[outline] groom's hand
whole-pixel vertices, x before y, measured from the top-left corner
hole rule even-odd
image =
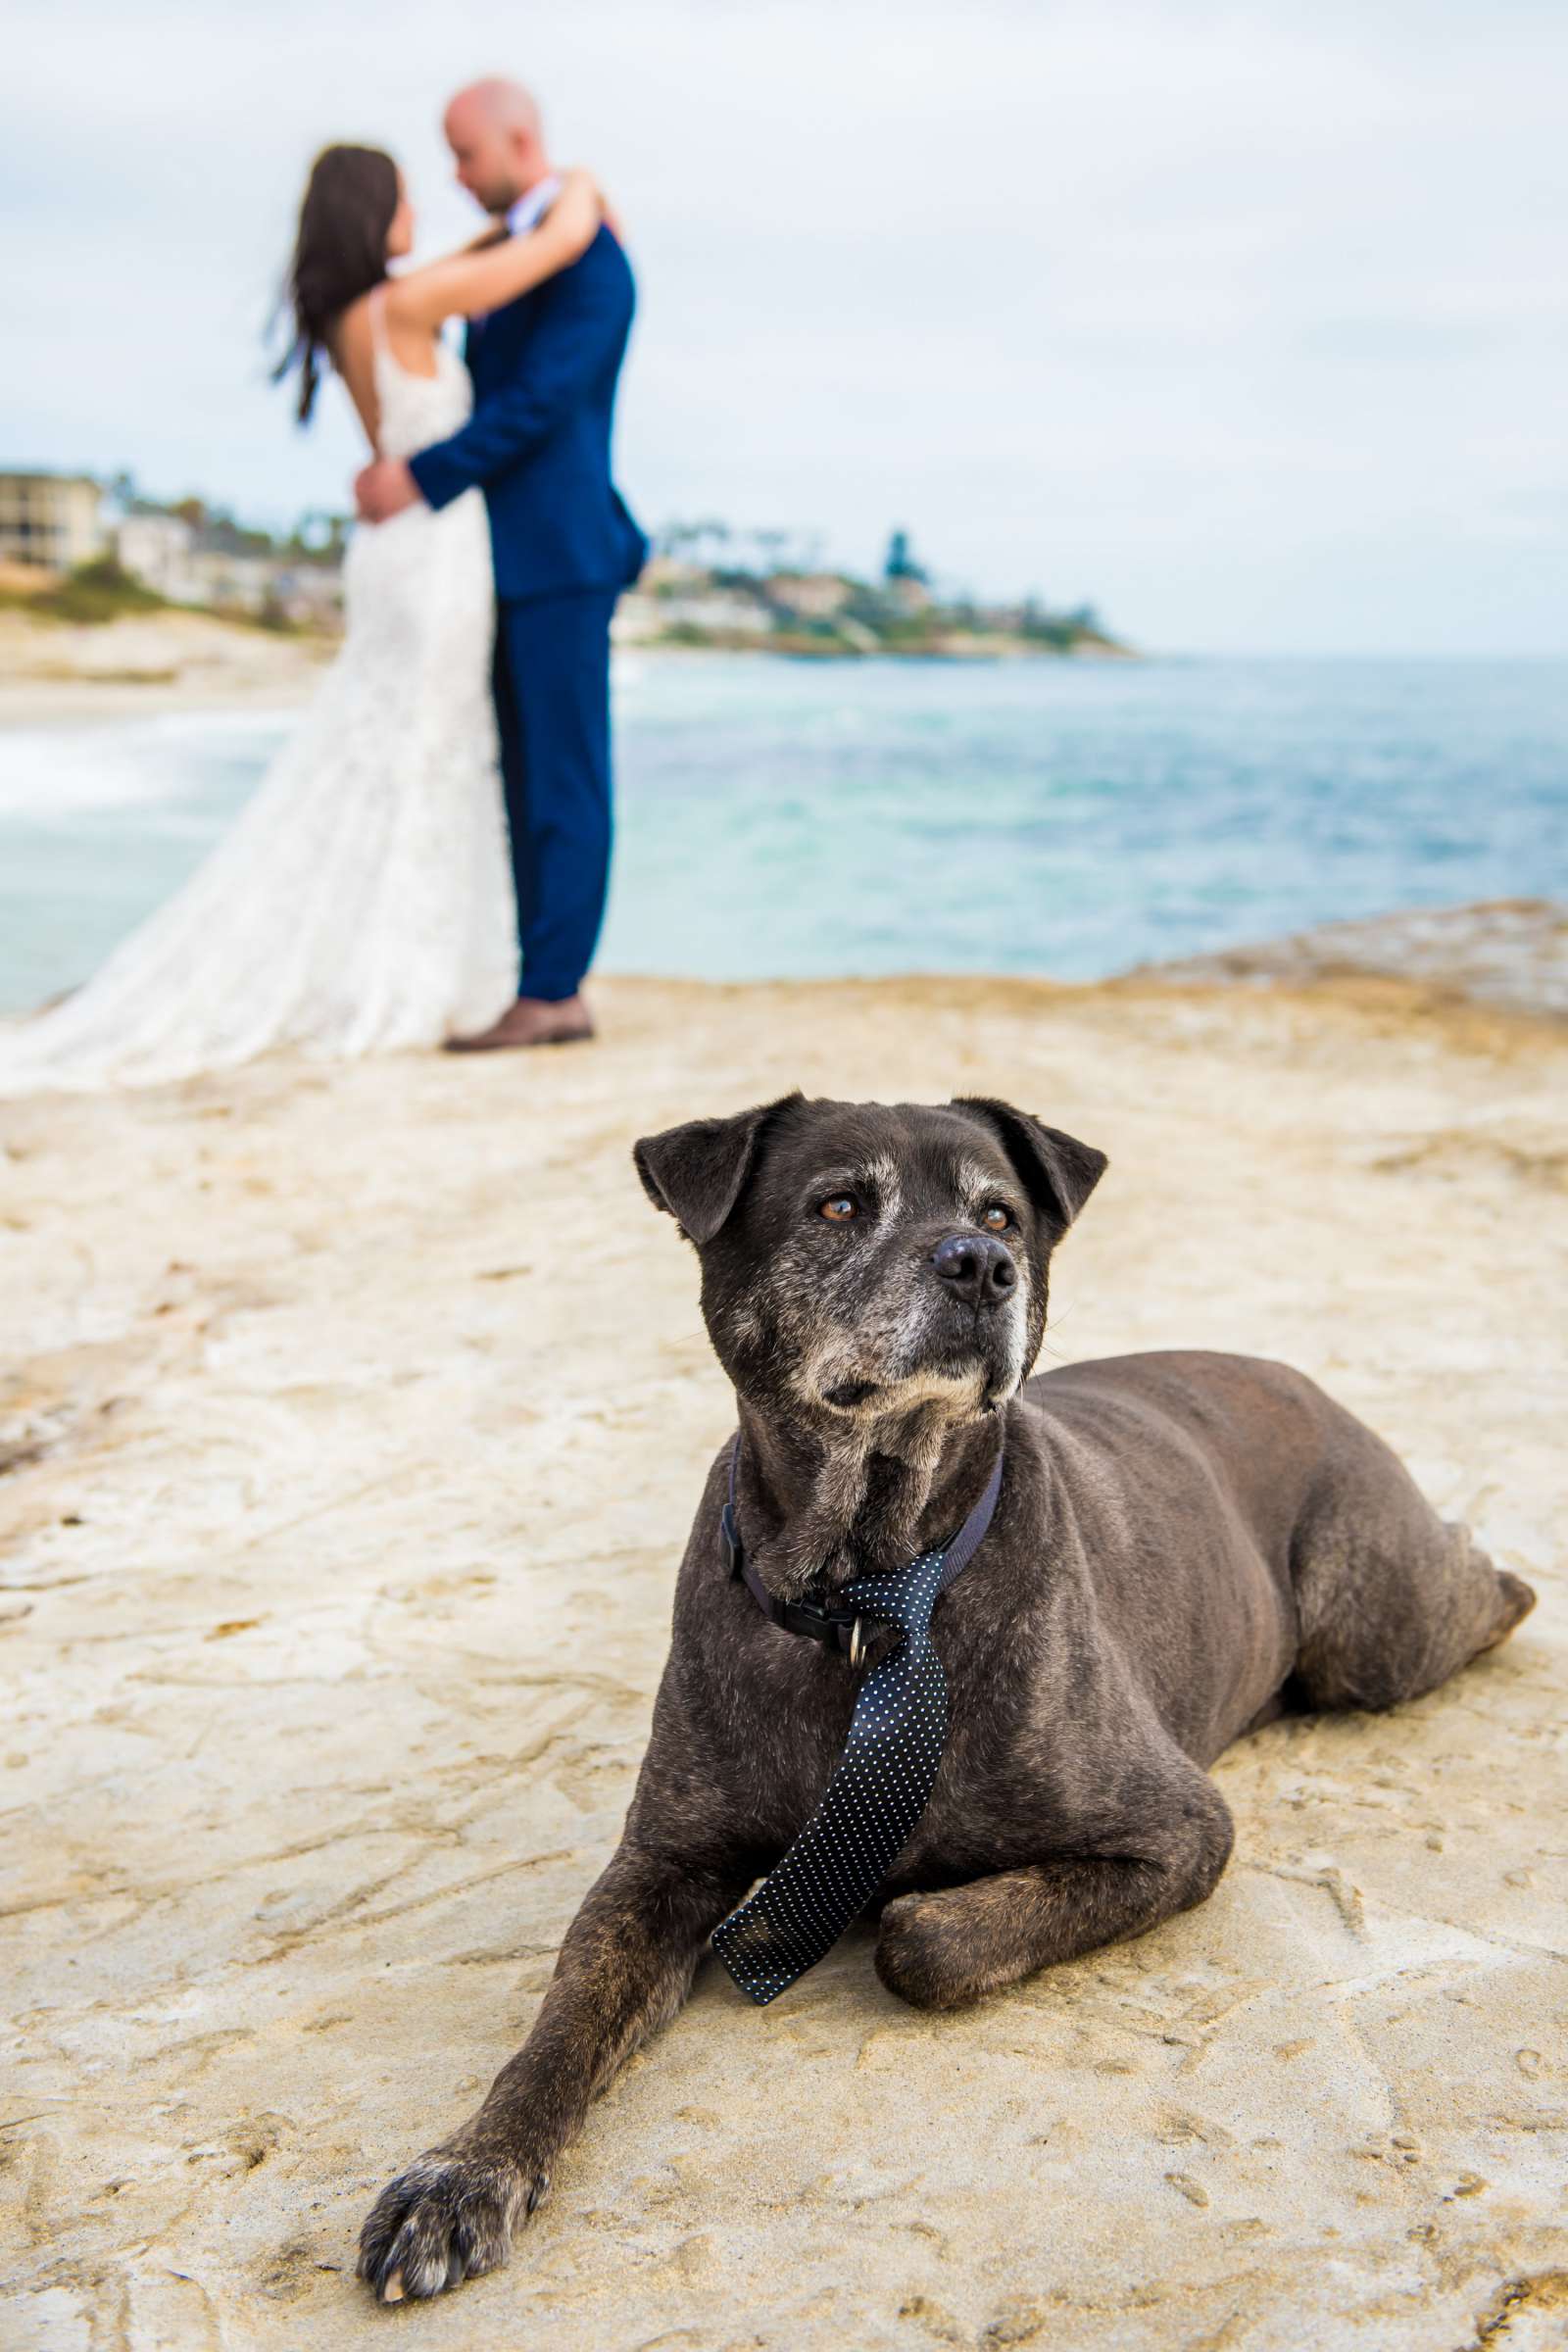
[[[384,522],[419,501],[421,495],[408,465],[401,460],[383,459],[371,463],[356,476],[354,487],[357,510],[362,519],[374,523]]]

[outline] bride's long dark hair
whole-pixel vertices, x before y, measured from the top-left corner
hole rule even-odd
[[[297,368],[301,376],[297,419],[303,425],[312,414],[321,371],[319,363],[332,323],[348,306],[387,278],[387,239],[400,200],[400,175],[394,160],[380,149],[339,143],[322,150],[313,166],[301,207],[297,234],[279,308],[292,311],[294,338],[272,374],[275,382]]]

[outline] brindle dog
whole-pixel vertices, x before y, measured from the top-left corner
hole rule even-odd
[[[696,1121],[637,1144],[643,1186],[698,1249],[707,1328],[740,1399],[738,1525],[768,1588],[781,1596],[902,1566],[960,1526],[1006,1440],[1002,1498],[981,1550],[939,1603],[932,1626],[950,1690],[951,1733],[929,1806],[880,1894],[876,1970],[885,1987],[916,2005],[948,2009],[1156,1924],[1208,1895],[1232,1849],[1232,1819],[1204,1770],[1230,1742],[1286,1706],[1384,1709],[1431,1689],[1515,1627],[1535,1595],[1436,1516],[1386,1446],[1303,1377],[1277,1363],[1213,1353],[1152,1353],[1073,1365],[1026,1382],[1046,1326],[1049,1258],[1104,1169],[1102,1154],[998,1101],[961,1100],[947,1107],[858,1105],[792,1097],[730,1118]],[[383,2301],[427,2295],[500,2264],[599,2089],[683,2003],[709,1934],[790,1844],[816,1804],[845,1742],[857,1681],[843,1655],[770,1623],[721,1561],[718,1534],[732,1446],[712,1464],[677,1581],[672,1644],[622,1842],[572,1923],[533,2031],[472,2118],[387,2186],[364,2227],[360,2271]],[[735,2031],[767,2034],[750,2011]]]

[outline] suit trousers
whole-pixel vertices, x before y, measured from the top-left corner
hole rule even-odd
[[[520,996],[557,1003],[575,994],[591,963],[606,907],[612,841],[612,801],[609,672],[610,625],[617,592],[587,591],[499,603],[493,679],[521,949]]]

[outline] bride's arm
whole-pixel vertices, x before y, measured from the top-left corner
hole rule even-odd
[[[603,200],[592,174],[581,169],[565,172],[560,193],[540,225],[521,236],[504,235],[423,267],[391,281],[387,294],[388,315],[398,322],[432,331],[449,316],[479,316],[509,303],[576,261],[593,240],[603,216]]]

